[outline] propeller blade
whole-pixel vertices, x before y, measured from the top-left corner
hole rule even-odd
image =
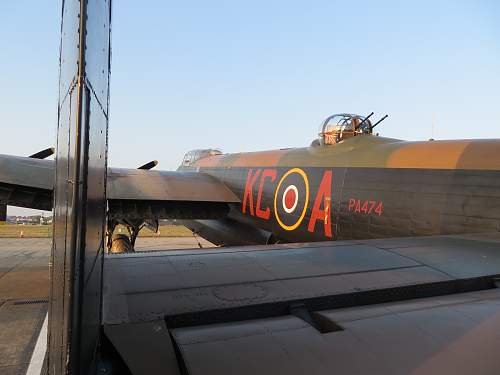
[[[153,160],[137,168],[140,169],[145,170],[149,170],[153,168],[158,165],[158,161],[157,160]]]
[[[55,149],[54,147],[50,147],[50,148],[45,149],[29,156],[30,158],[43,159],[44,159],[54,154],[55,153]]]

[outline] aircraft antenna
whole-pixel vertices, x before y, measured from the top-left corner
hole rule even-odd
[[[435,126],[436,122],[436,115],[434,112],[432,116],[431,129],[431,139],[434,139]]]

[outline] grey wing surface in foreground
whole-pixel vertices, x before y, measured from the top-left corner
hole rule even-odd
[[[201,173],[169,171],[157,171],[109,168],[107,193],[111,208],[122,211],[148,209],[151,213],[151,208],[159,210],[163,209],[162,202],[177,202],[184,211],[189,207],[198,210],[191,202],[199,202],[206,210],[221,204],[239,202],[238,198],[221,182],[214,177]],[[6,155],[0,155],[0,203],[17,206],[48,210],[52,209],[52,194],[54,179],[54,161]]]
[[[107,255],[104,276],[104,331],[133,373],[174,373],[182,370],[190,374],[214,373],[221,374],[333,374],[474,374],[500,374],[500,357],[496,354],[500,344],[500,291],[495,287],[500,272],[500,233],[489,234],[410,238],[244,247],[222,249]]]

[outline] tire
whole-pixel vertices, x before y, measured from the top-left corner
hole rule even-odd
[[[130,240],[128,236],[123,234],[118,234],[114,236],[113,237],[112,244],[110,252],[110,253],[114,254],[127,253],[135,252],[131,244]]]

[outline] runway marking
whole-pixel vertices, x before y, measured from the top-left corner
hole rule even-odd
[[[43,363],[44,361],[47,348],[47,334],[48,316],[48,312],[45,318],[36,343],[26,374],[27,375],[40,375],[42,370]]]

